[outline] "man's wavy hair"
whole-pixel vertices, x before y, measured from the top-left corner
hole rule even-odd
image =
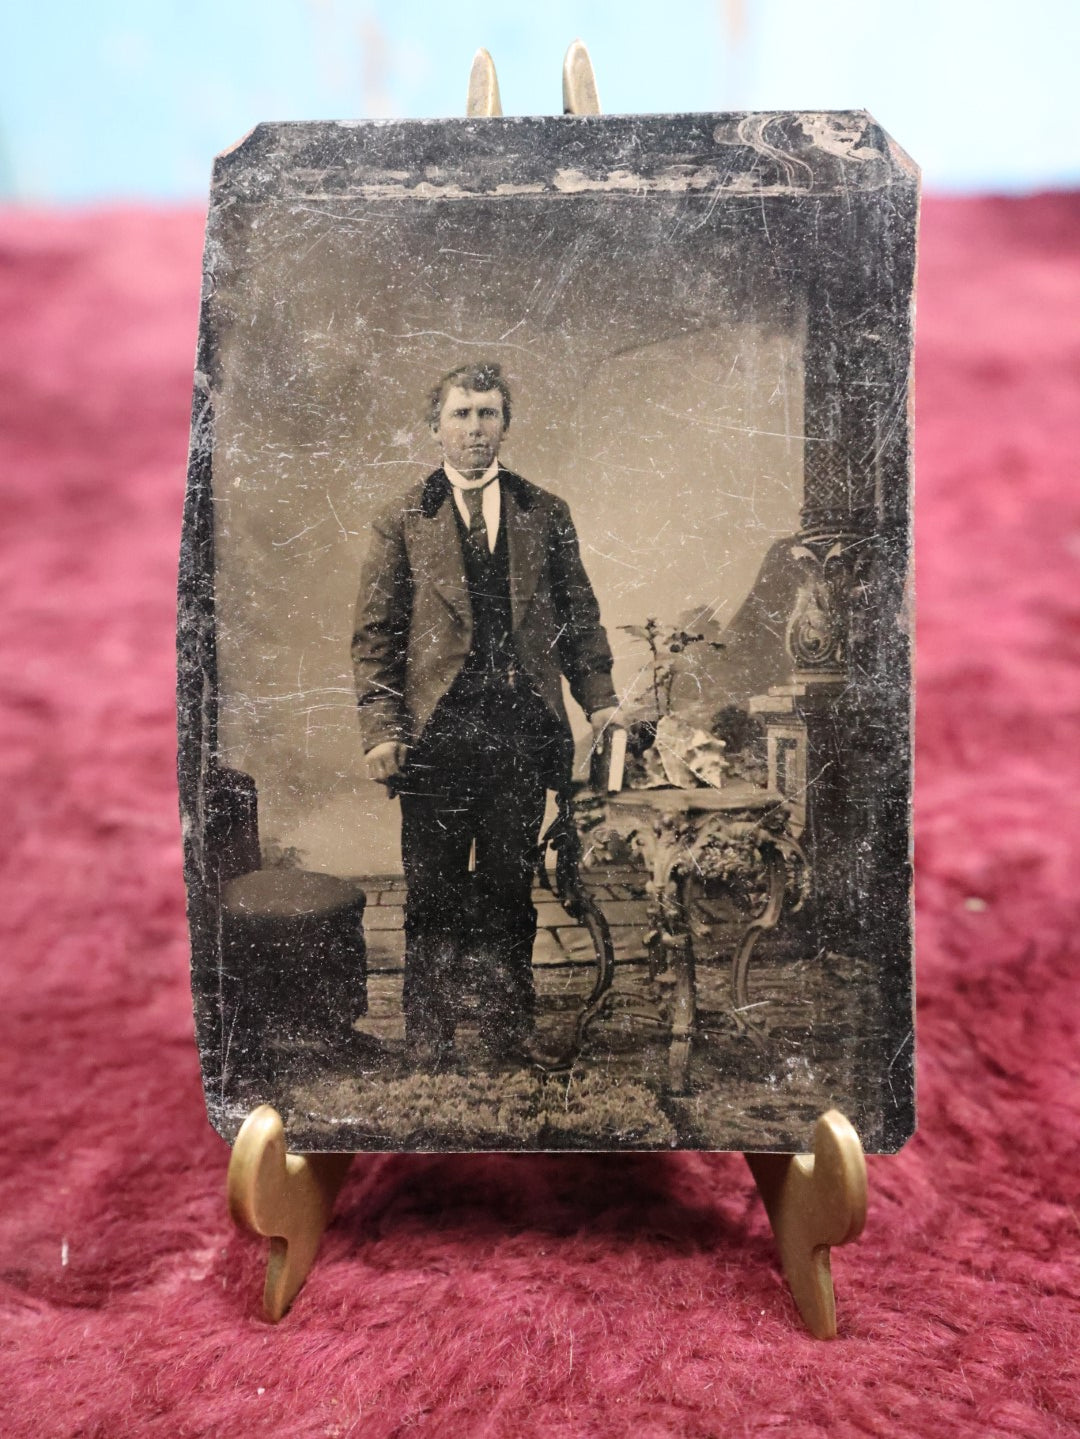
[[[485,361],[473,364],[463,364],[446,373],[431,390],[428,397],[428,423],[433,430],[437,429],[445,399],[450,389],[456,386],[476,394],[497,389],[502,399],[504,430],[509,428],[511,416],[511,398],[509,386],[503,376],[500,364],[493,361]]]

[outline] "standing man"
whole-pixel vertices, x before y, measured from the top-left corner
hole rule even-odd
[[[511,418],[510,390],[497,363],[458,366],[431,391],[429,421],[444,462],[376,521],[361,579],[352,649],[362,732],[370,777],[395,788],[401,799],[403,864],[406,878],[404,1010],[408,1053],[417,1066],[440,1069],[450,1061],[466,969],[477,973],[481,1039],[493,1062],[525,1062],[536,1009],[531,962],[537,914],[530,898],[547,791],[568,781],[574,749],[562,696],[562,674],[598,734],[615,716],[612,657],[566,503],[499,465],[498,454]]]

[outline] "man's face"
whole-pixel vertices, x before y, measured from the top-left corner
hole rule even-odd
[[[505,429],[502,397],[498,390],[475,392],[454,385],[447,393],[435,432],[445,460],[466,479],[477,479],[487,470],[498,453]]]

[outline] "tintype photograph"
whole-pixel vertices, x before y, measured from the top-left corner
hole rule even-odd
[[[871,1151],[896,1149],[914,1130],[910,833],[910,360],[918,185],[916,169],[865,113],[783,113],[261,125],[216,163],[211,196],[180,581],[180,777],[196,1023],[210,1120],[230,1140],[257,1103],[275,1105],[293,1150],[805,1149],[820,1113],[840,1108]]]

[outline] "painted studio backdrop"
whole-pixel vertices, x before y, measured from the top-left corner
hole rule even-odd
[[[263,849],[293,852],[308,869],[366,877],[400,870],[396,807],[364,774],[349,656],[358,573],[373,516],[437,466],[438,456],[426,423],[426,393],[441,374],[464,360],[498,359],[513,390],[513,419],[501,457],[512,469],[568,500],[616,658],[615,684],[629,712],[648,707],[649,653],[620,626],[642,624],[650,615],[718,637],[750,591],[773,542],[798,530],[803,468],[802,321],[776,273],[748,279],[735,247],[726,248],[706,212],[689,217],[681,195],[643,207],[633,193],[600,195],[568,192],[556,207],[535,198],[407,208],[391,200],[273,207],[249,237],[243,262],[217,275],[216,297],[233,319],[222,352],[214,477],[221,758],[257,780]],[[680,683],[684,702],[704,721],[726,700],[723,659],[703,648]],[[584,718],[571,703],[574,726],[585,735]]]

